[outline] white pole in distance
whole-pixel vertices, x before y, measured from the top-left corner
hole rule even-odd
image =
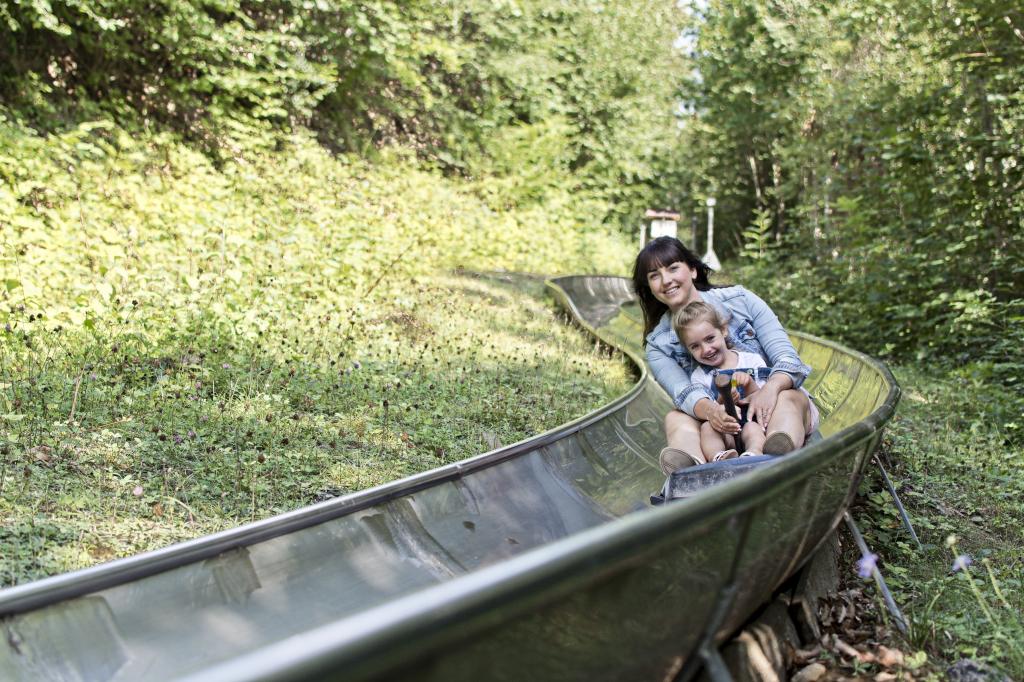
[[[716,204],[716,198],[710,197],[706,200],[708,221],[707,234],[707,250],[703,258],[704,263],[708,265],[713,270],[721,270],[721,264],[713,248],[714,220],[714,208]]]

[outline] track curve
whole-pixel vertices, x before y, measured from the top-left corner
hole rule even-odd
[[[627,355],[640,378],[629,392],[591,414],[525,441],[412,477],[225,532],[126,559],[0,591],[5,636],[0,644],[0,679],[121,680],[185,678],[196,680],[272,679],[419,680],[486,679],[661,679],[707,640],[722,641],[811,555],[841,518],[900,395],[894,378],[882,364],[841,346],[798,333],[792,337],[803,360],[815,369],[806,385],[822,409],[821,440],[788,457],[675,504],[652,510],[645,501],[663,483],[656,455],[665,442],[660,422],[672,403],[646,372],[638,347],[639,323],[628,281],[618,277],[583,276],[549,279],[551,294],[592,334]]]

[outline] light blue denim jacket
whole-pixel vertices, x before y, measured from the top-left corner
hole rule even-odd
[[[802,363],[786,332],[769,306],[758,296],[741,286],[732,286],[700,292],[702,299],[717,308],[726,317],[733,347],[760,354],[772,369],[771,373],[781,372],[791,377],[794,388],[799,388],[811,371],[810,367]],[[646,356],[653,376],[672,398],[677,408],[693,416],[696,404],[701,398],[711,398],[704,386],[690,382],[690,374],[697,364],[680,342],[671,325],[671,314],[666,312],[657,325],[647,336]]]

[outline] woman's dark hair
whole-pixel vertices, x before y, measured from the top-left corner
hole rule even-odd
[[[656,238],[643,247],[635,261],[632,277],[634,291],[639,301],[644,320],[643,339],[646,344],[646,337],[654,328],[668,307],[655,298],[648,282],[648,273],[661,267],[666,267],[676,262],[682,262],[696,271],[694,286],[700,291],[706,291],[711,288],[709,277],[712,269],[704,263],[676,238],[667,236]]]

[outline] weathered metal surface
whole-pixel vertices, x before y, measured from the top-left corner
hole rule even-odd
[[[550,281],[552,292],[580,323],[636,362],[640,379],[634,389],[604,408],[548,433],[450,466],[209,537],[0,592],[3,640],[0,644],[0,680],[246,679],[455,680],[659,679],[693,655],[707,637],[720,642],[805,561],[839,521],[900,394],[890,372],[869,358],[820,339],[794,334],[802,358],[816,370],[807,385],[821,407],[824,441],[656,510],[646,501],[664,482],[656,463],[669,399],[647,375],[638,354],[638,317],[625,279],[612,277],[568,277]]]

